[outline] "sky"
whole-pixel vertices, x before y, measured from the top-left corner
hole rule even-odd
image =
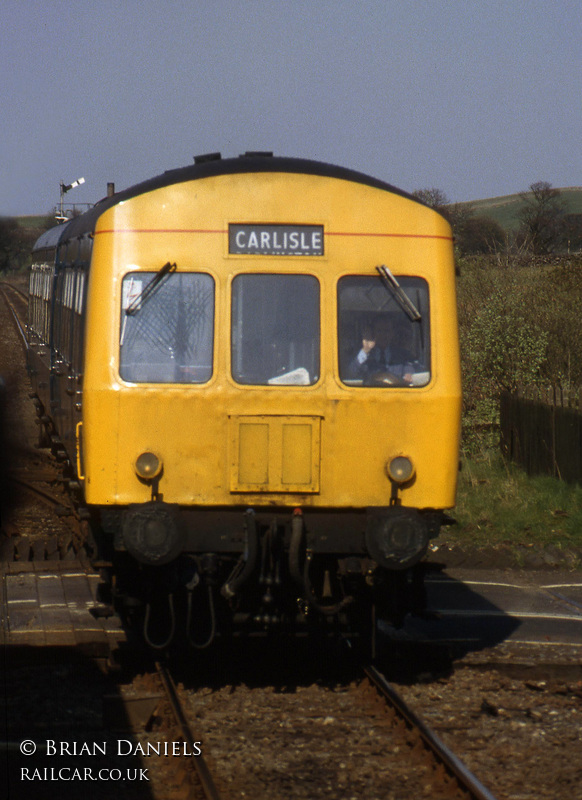
[[[66,194],[65,202],[94,203],[106,194],[107,181],[120,190],[169,169],[192,163],[193,155],[219,151],[227,158],[251,150],[272,150],[277,155],[314,159],[358,170],[408,191],[436,187],[455,203],[524,191],[535,181],[546,181],[558,188],[582,185],[582,14],[579,0],[159,0],[2,0],[0,11],[0,215],[46,214],[59,203],[59,185],[84,177],[85,183]]]

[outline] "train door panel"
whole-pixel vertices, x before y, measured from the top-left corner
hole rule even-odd
[[[52,414],[57,419],[62,441],[70,457],[74,454],[75,440],[75,426],[73,396],[75,391],[70,389],[74,383],[73,355],[74,351],[74,318],[75,286],[77,278],[76,270],[68,264],[59,270],[56,283],[53,334],[53,361],[51,370],[52,384]]]
[[[77,425],[81,420],[82,387],[83,369],[83,352],[85,333],[84,329],[85,317],[88,264],[81,264],[75,271],[75,277],[73,289],[72,326],[71,359],[71,365],[69,372],[66,391],[70,398],[71,410],[70,426],[76,430]]]
[[[38,277],[39,307],[38,322],[39,326],[38,335],[39,340],[36,352],[36,367],[37,371],[35,388],[44,407],[48,411],[50,407],[51,396],[50,392],[52,359],[51,352],[51,329],[50,324],[52,309],[55,270],[54,265],[43,265]]]

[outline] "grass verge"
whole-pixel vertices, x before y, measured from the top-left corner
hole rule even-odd
[[[549,547],[566,550],[573,549],[582,550],[582,487],[565,483],[551,477],[539,476],[531,477],[494,451],[463,457],[455,513],[458,524],[446,531],[447,542],[464,546],[481,547],[504,544],[516,547]]]

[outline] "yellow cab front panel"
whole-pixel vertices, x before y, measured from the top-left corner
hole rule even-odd
[[[217,175],[173,183],[113,204],[100,216],[95,229],[88,298],[83,395],[82,469],[87,503],[98,506],[127,506],[152,500],[152,482],[137,476],[136,462],[142,453],[154,454],[160,464],[155,483],[156,500],[185,507],[272,507],[326,509],[361,509],[388,505],[395,494],[386,466],[401,455],[413,463],[414,475],[398,488],[398,503],[416,509],[445,509],[454,506],[459,445],[460,385],[452,240],[449,225],[439,214],[402,194],[330,175],[261,171]],[[394,381],[389,366],[378,380],[368,380],[363,369],[370,364],[369,343],[385,334],[371,329],[384,309],[412,332],[425,360],[417,373]],[[404,311],[387,285],[393,275],[423,321]],[[176,329],[188,346],[176,348]],[[388,267],[388,278],[378,267]]]

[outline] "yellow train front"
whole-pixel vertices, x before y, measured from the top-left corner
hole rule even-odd
[[[64,381],[71,381],[71,362],[66,360],[52,393],[72,410],[60,412],[67,435],[60,434],[75,462],[87,505],[101,522],[103,557],[113,565],[115,601],[127,616],[137,619],[151,645],[166,646],[172,640],[204,646],[219,632],[265,630],[335,623],[364,627],[374,614],[398,623],[420,600],[418,565],[455,499],[459,439],[460,385],[452,238],[449,226],[439,214],[391,186],[358,173],[321,163],[251,154],[236,159],[202,158],[190,167],[172,171],[109,198],[69,224],[60,239],[55,275],[83,273],[83,293],[77,310],[83,333],[76,396],[67,401]],[[86,261],[67,260],[66,249],[92,247]]]

